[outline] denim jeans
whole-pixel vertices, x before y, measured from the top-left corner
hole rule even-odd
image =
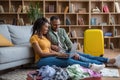
[[[77,52],[80,56],[80,60],[78,61],[81,61],[90,63],[101,64],[106,63],[110,60],[108,58],[102,57],[98,57],[87,54],[81,53],[82,52]]]
[[[40,68],[42,66],[50,65],[49,66],[55,65],[59,67],[66,67],[70,65],[77,64],[78,64],[84,67],[89,68],[90,64],[90,63],[83,62],[81,61],[75,60],[71,58],[63,59],[63,58],[49,57],[44,57],[46,58],[41,58],[37,63],[37,67]]]
[[[80,55],[80,59],[78,60],[74,60],[73,58],[69,58],[65,59],[63,58],[49,57],[42,58],[37,62],[37,66],[39,67],[49,65],[50,66],[55,65],[61,67],[66,67],[70,65],[77,64],[78,64],[84,67],[88,68],[91,66],[89,65],[95,63],[96,64],[100,64],[107,63],[109,59],[107,58],[101,57],[97,57],[82,53],[78,52],[76,52]],[[68,54],[70,54],[69,52]]]

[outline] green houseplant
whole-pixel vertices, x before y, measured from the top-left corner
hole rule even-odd
[[[33,24],[37,18],[39,18],[43,16],[43,12],[40,10],[39,3],[37,3],[34,7],[31,3],[29,7],[28,16],[29,18],[31,23]]]

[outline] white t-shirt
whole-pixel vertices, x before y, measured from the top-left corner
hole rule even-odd
[[[60,52],[65,52],[65,50],[61,47],[63,46],[60,40],[60,37],[58,36],[58,32],[54,32],[57,37],[58,41],[58,45],[60,49],[59,53]]]

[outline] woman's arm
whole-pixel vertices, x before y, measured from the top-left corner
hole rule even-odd
[[[64,57],[68,57],[68,54],[62,53],[57,52],[50,49],[50,53],[43,53],[39,45],[37,44],[39,43],[32,43],[32,46],[35,52],[35,53],[39,54],[40,57],[44,57],[53,56]]]
[[[44,57],[53,56],[57,56],[59,54],[54,52],[53,54],[53,52],[47,53],[43,53],[38,43],[34,42],[33,44],[32,42],[32,46],[35,52],[35,53],[39,54],[40,57]]]

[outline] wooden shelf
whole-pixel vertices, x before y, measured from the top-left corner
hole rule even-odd
[[[109,32],[112,33],[112,36],[108,37],[105,36],[104,39],[105,40],[104,43],[106,44],[105,48],[110,48],[110,43],[112,42],[115,46],[115,48],[120,48],[120,46],[116,41],[120,42],[120,12],[119,14],[116,10],[115,2],[119,2],[118,3],[120,6],[120,1],[112,0],[75,0],[0,0],[0,5],[2,5],[4,9],[4,10],[3,14],[0,10],[0,19],[1,19],[5,20],[6,24],[13,24],[13,19],[15,19],[16,17],[17,20],[21,18],[23,19],[24,23],[24,25],[29,24],[30,24],[30,21],[27,12],[24,12],[22,7],[22,9],[20,13],[17,12],[19,5],[23,6],[21,7],[28,6],[29,8],[30,4],[34,6],[38,3],[39,3],[39,7],[41,12],[43,12],[44,17],[50,19],[51,16],[57,16],[59,17],[61,21],[61,25],[60,26],[66,30],[66,32],[71,34],[71,31],[75,30],[77,35],[76,37],[72,37],[69,35],[72,42],[76,41],[80,43],[82,45],[84,45],[84,32],[85,30],[90,28],[93,29],[99,29],[103,30],[103,33]],[[103,7],[106,5],[109,11],[110,12],[105,12]],[[97,6],[100,11],[101,12],[93,12],[93,9],[96,9]],[[12,5],[14,8],[14,12],[10,10]],[[70,23],[68,25],[67,22],[67,17],[69,21],[70,19]],[[93,23],[94,22],[96,23]]]

